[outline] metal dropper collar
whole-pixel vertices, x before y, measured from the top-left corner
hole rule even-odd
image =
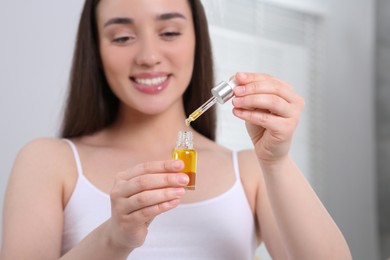
[[[217,86],[211,89],[211,92],[213,96],[217,99],[218,103],[223,104],[231,98],[234,96],[233,89],[236,85],[237,87],[237,81],[236,83],[235,79],[231,79],[231,80],[227,82],[225,81],[220,82]]]

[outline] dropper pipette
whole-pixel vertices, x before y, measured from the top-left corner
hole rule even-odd
[[[211,107],[216,103],[217,99],[215,96],[213,96],[200,107],[197,109],[192,113],[189,116],[185,121],[185,123],[188,127],[189,126],[191,122],[195,120]]]
[[[189,116],[185,121],[185,125],[189,126],[191,122],[195,120],[211,107],[218,101],[218,103],[223,104],[228,100],[233,97],[233,88],[238,85],[237,84],[234,78],[228,82],[224,81],[220,82],[217,86],[211,89],[211,92],[213,96],[201,106],[192,113]]]

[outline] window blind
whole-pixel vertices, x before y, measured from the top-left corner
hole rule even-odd
[[[291,154],[308,179],[316,188],[321,186],[321,149],[322,137],[320,93],[322,55],[322,27],[323,17],[314,12],[310,13],[308,9],[300,10],[278,4],[274,4],[270,1],[250,0],[203,0],[209,22],[213,48],[217,81],[225,80],[238,71],[252,71],[271,74],[290,83],[299,94],[305,98],[305,107],[297,130],[294,139]],[[244,123],[231,114],[232,104],[229,102],[217,107],[218,118],[217,127],[217,142],[234,150],[248,149],[252,147],[250,139],[247,135]]]

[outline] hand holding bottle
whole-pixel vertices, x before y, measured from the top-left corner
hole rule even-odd
[[[154,217],[175,207],[179,204],[181,198],[185,193],[184,187],[189,181],[188,176],[179,172],[183,170],[184,166],[183,162],[179,160],[169,160],[165,161],[157,161],[140,164],[126,171],[117,174],[114,185],[110,193],[111,205],[111,218],[109,221],[110,232],[109,236],[117,246],[133,249],[142,245],[147,234],[148,226]]]
[[[234,90],[235,97],[233,101],[234,108],[233,113],[238,117],[246,121],[247,129],[255,148],[257,156],[262,162],[273,162],[285,158],[288,154],[294,133],[300,117],[304,104],[303,98],[298,95],[290,85],[269,75],[253,73],[237,73],[235,77],[238,85]]]

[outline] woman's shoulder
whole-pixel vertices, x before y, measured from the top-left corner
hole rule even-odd
[[[64,172],[73,165],[70,163],[73,158],[71,150],[68,144],[62,139],[50,137],[43,137],[37,139],[31,140],[22,147],[16,157],[12,172],[19,175],[35,173],[33,174],[43,174]]]
[[[51,137],[41,137],[43,138],[38,138],[30,141],[23,146],[19,152],[18,157],[21,157],[25,159],[30,158],[51,158],[58,157],[60,158],[63,153],[66,153],[70,146],[62,139]]]
[[[20,201],[20,198],[16,199],[14,195],[22,192],[24,197],[42,204],[49,207],[60,201],[62,205],[65,205],[65,200],[69,195],[77,179],[76,168],[71,149],[67,143],[61,139],[53,138],[40,138],[27,142],[21,149],[17,155],[12,168],[8,181],[6,198],[11,204],[15,201]],[[29,202],[23,202],[22,205],[27,205]]]
[[[64,144],[64,139],[59,138],[55,137],[42,137],[38,138],[31,140],[25,144],[23,148],[35,147],[46,146],[60,146]]]

